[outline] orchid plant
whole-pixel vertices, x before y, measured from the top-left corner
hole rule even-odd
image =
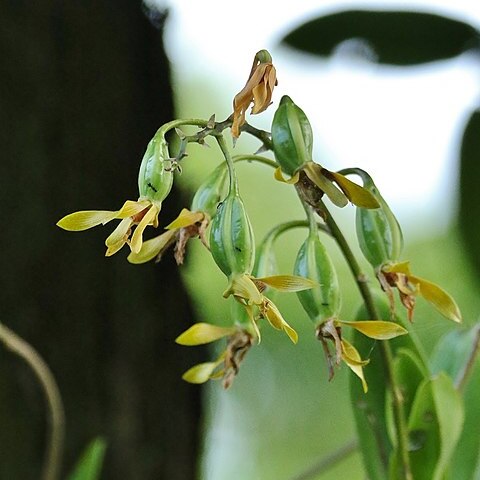
[[[215,359],[193,366],[182,377],[190,383],[203,383],[212,379],[221,379],[225,389],[231,386],[249,349],[261,343],[261,331],[266,324],[283,333],[295,344],[299,336],[271,298],[271,289],[296,294],[324,351],[330,381],[342,362],[353,372],[352,395],[353,405],[362,395],[369,409],[356,414],[359,438],[368,477],[372,479],[445,479],[448,471],[448,461],[460,436],[463,417],[461,393],[448,376],[432,377],[412,329],[416,297],[423,297],[448,319],[459,324],[462,320],[460,310],[452,297],[436,284],[411,274],[409,262],[401,260],[403,241],[400,225],[368,173],[357,167],[332,172],[313,159],[313,130],[304,111],[285,94],[280,100],[269,132],[254,127],[246,119],[249,107],[253,116],[269,108],[278,82],[270,53],[263,49],[256,54],[246,84],[233,99],[233,112],[226,120],[218,122],[215,118],[174,120],[160,127],[148,145],[140,166],[138,178],[139,196],[136,201],[129,200],[117,211],[79,211],[65,216],[57,223],[60,228],[72,231],[85,230],[118,219],[119,224],[106,240],[106,256],[117,254],[126,244],[129,249],[128,261],[134,264],[160,260],[167,249],[173,245],[176,263],[183,264],[188,239],[199,238],[213,262],[225,275],[226,287],[222,298],[230,298],[231,318],[229,326],[220,326],[204,322],[196,323],[177,337],[178,344],[189,347],[224,340],[225,347]],[[243,201],[234,164],[243,160],[265,164],[273,168],[272,178],[295,190],[305,211],[305,218],[290,220],[274,227],[260,243],[256,244],[254,231]],[[177,218],[154,237],[143,241],[145,227],[159,228],[162,202],[166,200],[176,175],[180,175],[189,143],[203,144],[208,136],[215,140],[225,160],[198,187],[189,207],[181,210]],[[341,290],[335,267],[322,239],[328,235],[335,240],[355,279],[364,307],[358,318],[342,319],[341,314]],[[305,229],[306,237],[297,254],[291,273],[277,273],[272,262],[276,238],[294,228]],[[347,239],[335,220],[333,209],[346,207],[350,203],[356,207],[356,239]],[[227,140],[231,137],[233,146],[240,135],[254,136],[261,143],[257,153],[232,156]],[[349,244],[357,241],[386,300],[372,288],[372,280],[362,270]],[[409,314],[405,323],[397,314],[394,289]],[[165,136],[173,129],[180,142],[176,152]],[[412,448],[412,437],[420,430],[425,434],[420,448]],[[389,412],[389,424],[373,422],[386,408]],[[459,425],[448,428],[448,413],[454,416]],[[196,127],[196,132],[188,135],[180,129],[185,126]],[[427,411],[434,416],[428,425],[421,420]],[[377,340],[378,359],[369,353]],[[439,398],[450,398],[449,413]],[[405,372],[406,367],[415,372],[415,383]],[[436,459],[427,458],[432,449],[439,452]],[[360,177],[360,185],[347,177]],[[354,335],[345,335],[344,330],[351,330]]]

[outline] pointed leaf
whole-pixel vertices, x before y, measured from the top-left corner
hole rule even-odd
[[[347,325],[356,329],[368,337],[380,340],[386,340],[394,338],[398,336],[408,334],[408,330],[395,322],[381,321],[338,321],[339,324]]]
[[[279,291],[292,292],[302,291],[316,287],[318,283],[314,281],[304,277],[293,275],[274,275],[276,276],[263,277],[255,279]]]
[[[437,285],[424,279],[411,275],[410,275],[408,279],[419,287],[419,293],[436,308],[447,318],[455,322],[460,323],[462,322],[462,318],[461,313],[454,299],[450,295]]]
[[[380,206],[378,202],[371,192],[351,181],[345,176],[335,172],[329,172],[333,177],[335,181],[340,187],[349,200],[356,206],[369,209],[379,208]]]
[[[106,441],[100,437],[94,440],[88,445],[74,469],[67,478],[67,480],[99,480],[106,448]]]
[[[236,327],[223,327],[205,323],[196,323],[176,338],[176,343],[188,346],[192,346],[210,343],[226,336],[232,335],[236,331]]]
[[[478,355],[475,361],[475,351],[478,347],[480,332],[480,324],[477,324],[469,330],[455,330],[445,335],[436,345],[430,363],[431,369],[434,374],[444,371],[452,378],[457,386],[462,385],[466,367],[474,362],[470,372],[469,379],[463,386],[462,392],[464,397],[465,415],[464,427],[450,464],[450,471],[455,473],[457,479],[475,479],[480,478],[480,437],[479,433],[480,403],[480,359]]]

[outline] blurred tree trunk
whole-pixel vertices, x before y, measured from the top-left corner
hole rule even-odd
[[[0,4],[0,82],[1,168],[0,186],[4,228],[1,243],[1,277],[0,320],[35,346],[52,368],[63,396],[67,419],[67,439],[64,472],[68,471],[90,439],[103,434],[109,444],[102,479],[194,479],[199,436],[200,390],[181,381],[181,373],[198,360],[199,349],[185,349],[174,344],[174,338],[193,321],[189,301],[170,255],[159,265],[134,266],[127,263],[125,250],[111,258],[104,258],[104,240],[115,226],[109,225],[80,233],[66,233],[54,225],[64,214],[83,209],[117,210],[126,199],[137,200],[136,173],[147,143],[159,126],[172,118],[172,99],[169,78],[169,68],[162,44],[162,17],[156,29],[144,16],[140,0],[37,1],[8,0]],[[0,479],[38,479],[43,453],[46,426],[43,396],[27,366],[0,347]],[[171,193],[160,216],[162,225],[171,220],[182,204],[177,192]]]

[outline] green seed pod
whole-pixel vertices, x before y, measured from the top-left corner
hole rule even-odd
[[[216,213],[217,207],[221,199],[224,198],[226,186],[227,174],[226,164],[222,163],[211,173],[206,181],[200,185],[196,192],[192,201],[191,210],[194,211],[199,211],[207,213],[212,218]]]
[[[223,273],[229,277],[233,274],[237,274],[250,273],[254,264],[255,254],[253,231],[243,203],[237,192],[232,189],[223,202],[219,205],[211,223],[210,240],[210,247],[213,258]]]
[[[324,246],[318,237],[318,233],[310,233],[308,237],[299,250],[294,267],[294,274],[300,276],[308,278],[318,283],[318,286],[296,293],[305,311],[316,326],[329,319],[337,317],[341,306],[341,300],[339,287],[336,272],[332,262]]]
[[[313,132],[309,121],[304,112],[287,96],[283,96],[275,113],[272,125],[272,140],[275,157],[282,170],[289,175],[293,175],[296,171],[306,163],[312,160],[313,138]]]
[[[153,138],[149,143],[141,163],[138,178],[139,195],[141,199],[147,199],[153,202],[161,202],[166,198],[172,188],[173,180],[173,170],[171,167],[171,162],[168,160],[169,156],[168,147],[164,138],[159,139]]]
[[[375,269],[385,263],[398,260],[403,248],[403,237],[400,225],[390,208],[379,192],[371,178],[365,172],[364,181],[364,188],[371,192],[377,200],[380,206],[376,209],[357,208],[356,215],[356,228],[360,249],[368,261]]]

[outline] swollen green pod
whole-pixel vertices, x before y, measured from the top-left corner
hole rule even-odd
[[[300,276],[308,278],[316,282],[318,285],[310,289],[298,292],[297,295],[305,311],[316,326],[329,319],[337,317],[341,306],[341,300],[337,276],[332,262],[324,246],[320,240],[316,232],[311,232],[308,237],[299,250],[294,267],[294,274]]]
[[[379,267],[385,263],[398,260],[403,248],[403,237],[400,225],[390,208],[379,192],[371,178],[364,171],[364,188],[374,195],[380,206],[378,209],[369,209],[358,207],[356,213],[356,228],[360,249],[370,264],[375,268]]]
[[[272,125],[272,140],[275,157],[282,170],[287,174],[292,175],[307,162],[312,161],[313,137],[313,132],[309,121],[303,110],[298,107],[288,96],[284,96],[281,100],[278,108],[275,113]]]
[[[207,213],[212,218],[216,213],[218,204],[224,196],[226,188],[227,174],[226,164],[224,162],[214,169],[205,182],[203,182],[197,190],[192,201],[191,208],[192,211],[199,211]]]
[[[254,265],[255,251],[253,231],[248,217],[243,202],[237,192],[232,189],[223,202],[219,205],[211,223],[210,242],[210,247],[213,258],[223,273],[229,277],[233,274],[237,274],[250,273]]]
[[[149,143],[141,163],[138,178],[139,195],[141,199],[147,199],[153,202],[161,202],[166,198],[172,188],[173,180],[173,171],[169,158],[168,145],[164,138],[154,138]]]

